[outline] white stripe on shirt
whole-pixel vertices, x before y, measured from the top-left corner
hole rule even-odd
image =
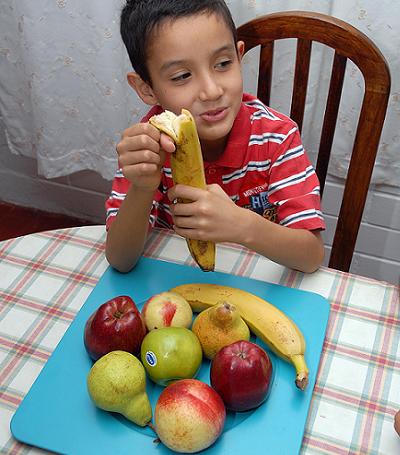
[[[268,194],[270,195],[286,187],[290,186],[295,185],[301,181],[305,181],[309,177],[316,173],[311,165],[306,168],[306,170],[296,174],[292,175],[289,177],[276,182],[268,188]]]
[[[281,220],[280,224],[284,226],[288,226],[290,225],[307,219],[316,218],[323,220],[323,217],[321,211],[314,209],[309,209],[307,210],[301,211],[289,216],[282,220]]]
[[[222,176],[222,180],[225,185],[230,182],[244,177],[248,171],[265,171],[269,170],[270,164],[270,159],[263,161],[249,161],[247,165],[242,168],[237,170],[230,174],[224,175]]]
[[[107,219],[111,217],[116,216],[119,210],[118,208],[109,208],[108,210],[107,208],[106,215],[106,219]]]
[[[169,168],[163,167],[163,171],[166,176],[170,178],[172,178],[172,173],[171,168]]]
[[[294,133],[298,130],[297,127],[293,127],[288,133],[284,134],[275,133],[271,132],[264,133],[261,135],[251,135],[249,141],[249,146],[252,145],[262,145],[268,142],[273,142],[281,145],[282,144]]]
[[[271,167],[272,168],[280,165],[290,160],[298,157],[304,154],[304,149],[302,145],[299,146],[288,150],[285,153],[278,157],[278,158],[275,162]]]
[[[120,193],[114,190],[112,191],[111,192],[111,199],[122,200],[124,200],[126,196],[126,193]]]
[[[320,186],[316,186],[309,192],[301,196],[301,197],[305,197],[311,195],[315,195],[319,197],[320,195]],[[280,200],[277,204],[277,205],[281,206],[287,202],[293,200],[293,198],[291,199]]]
[[[260,109],[266,116],[269,119],[274,121],[277,120],[281,120],[281,119],[274,115],[260,100],[256,99],[257,100],[248,101],[244,104],[247,106],[252,107],[256,107]]]

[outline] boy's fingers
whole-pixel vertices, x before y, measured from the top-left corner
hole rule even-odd
[[[116,147],[116,152],[120,155],[130,151],[149,150],[164,155],[163,151],[169,153],[173,153],[175,150],[175,145],[171,138],[165,134],[161,134],[155,127],[147,123],[140,123],[130,127],[124,131],[121,140]],[[162,162],[165,159],[163,155]]]
[[[157,154],[160,148],[159,143],[152,138],[146,135],[138,135],[133,137],[126,137],[120,142],[116,145],[116,150],[119,156],[128,152],[137,152],[147,150],[151,151]]]
[[[124,130],[122,134],[122,138],[131,137],[141,135],[146,135],[152,138],[154,141],[159,142],[160,138],[160,131],[149,123],[138,123],[131,126]]]
[[[134,165],[142,163],[150,163],[154,164],[158,166],[161,164],[161,158],[159,154],[150,150],[143,150],[136,153],[128,153],[124,154],[119,157],[119,162],[122,167],[128,165]]]
[[[216,195],[222,198],[231,200],[233,202],[220,185],[216,184],[211,184],[207,185],[207,190],[211,193]]]
[[[192,216],[194,211],[193,204],[187,203],[181,203],[177,204],[172,204],[171,207],[171,211],[174,217],[185,217]]]
[[[173,201],[178,198],[188,199],[192,201],[198,200],[205,190],[198,188],[180,184],[178,184],[173,186],[173,187],[169,189],[167,194],[169,199]]]
[[[165,152],[169,153],[173,153],[175,150],[175,144],[171,138],[167,135],[163,133],[161,133],[160,142],[161,147]]]

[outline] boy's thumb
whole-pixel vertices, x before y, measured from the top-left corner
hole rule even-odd
[[[169,153],[173,153],[175,150],[176,149],[175,144],[171,138],[167,135],[163,133],[162,132],[160,139],[160,143],[161,147],[165,152]]]

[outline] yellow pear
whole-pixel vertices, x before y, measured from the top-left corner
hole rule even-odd
[[[100,408],[107,411],[117,412],[123,415],[129,420],[141,426],[145,426],[151,420],[152,414],[151,406],[146,391],[146,376],[144,368],[141,362],[133,355],[124,351],[113,351],[105,355],[95,362],[90,371],[87,380],[88,391],[91,398],[95,405]]]
[[[244,340],[249,341],[250,337],[250,332],[248,326],[241,317],[239,312],[236,307],[228,302],[223,301],[218,303],[212,307],[201,312],[196,318],[192,327],[192,331],[196,334],[200,341],[204,355],[211,360],[221,348],[240,340]]]

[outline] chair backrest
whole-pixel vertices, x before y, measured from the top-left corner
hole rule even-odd
[[[319,147],[316,170],[321,186],[321,197],[324,188],[338,114],[345,73],[347,59],[352,60],[364,76],[365,90],[353,147],[329,262],[330,267],[344,271],[349,270],[355,246],[385,116],[390,90],[390,74],[387,62],[377,47],[368,37],[346,22],[324,14],[300,11],[290,11],[271,14],[254,19],[238,28],[238,38],[244,41],[246,51],[260,45],[260,58],[257,95],[265,104],[269,105],[270,99],[274,45],[275,40],[290,38],[297,38],[297,46],[290,117],[298,124],[300,131],[302,126],[306,99],[312,42],[316,41],[332,48],[335,52]]]

